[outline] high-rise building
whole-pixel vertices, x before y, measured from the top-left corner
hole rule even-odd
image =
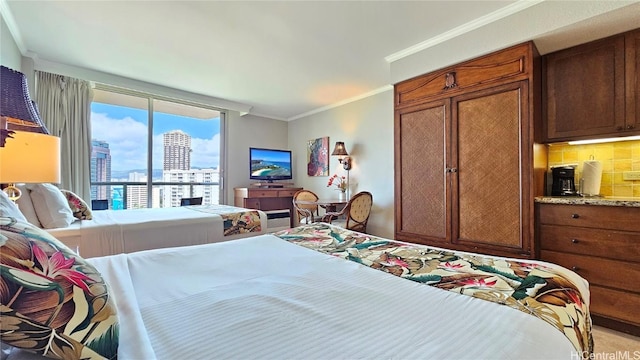
[[[219,196],[218,180],[219,176],[218,169],[192,169],[190,161],[191,143],[191,136],[179,130],[174,130],[163,134],[164,144],[164,153],[163,182],[176,184],[163,186],[160,195],[162,199],[161,207],[171,207],[180,206],[180,199],[187,197],[203,197],[203,204],[217,204]],[[215,185],[192,185],[195,183],[215,183]],[[185,185],[178,185],[175,183],[185,183]]]
[[[219,189],[218,185],[219,173],[218,169],[192,169],[187,171],[183,170],[167,170],[163,171],[163,182],[180,183],[187,183],[184,185],[172,185],[167,187],[163,194],[163,207],[172,207],[179,206],[181,198],[194,197],[203,197],[202,204],[206,205],[213,204],[218,204],[219,194]],[[217,185],[192,185],[188,183],[214,183]]]
[[[93,139],[92,142],[91,167],[91,182],[111,182],[111,158],[109,146],[108,142]],[[102,185],[98,186],[91,186],[91,199],[110,199],[111,191],[109,186]]]
[[[147,189],[146,185],[128,185],[126,188],[126,199],[127,209],[140,208],[146,208],[148,196],[147,195]],[[146,174],[137,172],[129,172],[128,182],[146,182],[147,178]]]
[[[163,170],[189,170],[191,166],[190,162],[191,144],[191,136],[180,130],[174,130],[163,134],[164,152],[164,163]]]

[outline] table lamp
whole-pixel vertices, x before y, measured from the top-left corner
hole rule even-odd
[[[19,131],[15,131],[12,138],[7,141],[4,147],[0,147],[0,183],[9,184],[3,191],[7,194],[9,198],[15,202],[21,195],[21,191],[13,184],[18,183],[60,183],[61,179],[60,166],[60,138],[48,135],[38,133]]]
[[[15,187],[14,183],[41,183],[46,182],[57,183],[61,182],[60,165],[60,138],[49,135],[29,94],[25,75],[1,65],[0,70],[0,183],[9,184],[3,191],[15,202],[21,195],[20,190]]]

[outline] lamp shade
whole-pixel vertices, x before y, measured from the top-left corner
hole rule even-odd
[[[20,131],[15,131],[12,139],[8,139],[4,147],[0,147],[0,183],[61,183],[60,160],[60,138],[53,136],[39,133]]]
[[[28,89],[26,76],[22,73],[1,65],[0,70],[0,116],[5,117],[8,130],[22,130],[47,134],[49,133],[41,119],[33,101],[31,100]]]
[[[344,142],[336,142],[335,147],[331,155],[336,156],[348,156],[348,154],[345,147]]]

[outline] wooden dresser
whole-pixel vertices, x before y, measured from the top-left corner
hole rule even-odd
[[[246,188],[234,188],[234,206],[262,210],[264,211],[288,209],[290,216],[290,226],[294,227],[294,216],[295,212],[293,206],[293,197],[296,192],[303,189],[295,187],[263,188],[259,187],[250,187]]]
[[[594,323],[636,335],[640,335],[640,207],[581,205],[537,203],[536,208],[538,219],[538,235],[541,260],[558,264],[574,271],[589,281],[591,296],[591,310]]]

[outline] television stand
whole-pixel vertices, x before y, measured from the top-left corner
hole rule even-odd
[[[294,227],[294,218],[295,210],[293,206],[293,195],[299,190],[303,189],[299,187],[270,188],[251,187],[247,188],[234,188],[234,202],[235,206],[266,211],[288,209],[290,215],[290,227]],[[280,183],[277,185],[284,185],[287,183]]]

